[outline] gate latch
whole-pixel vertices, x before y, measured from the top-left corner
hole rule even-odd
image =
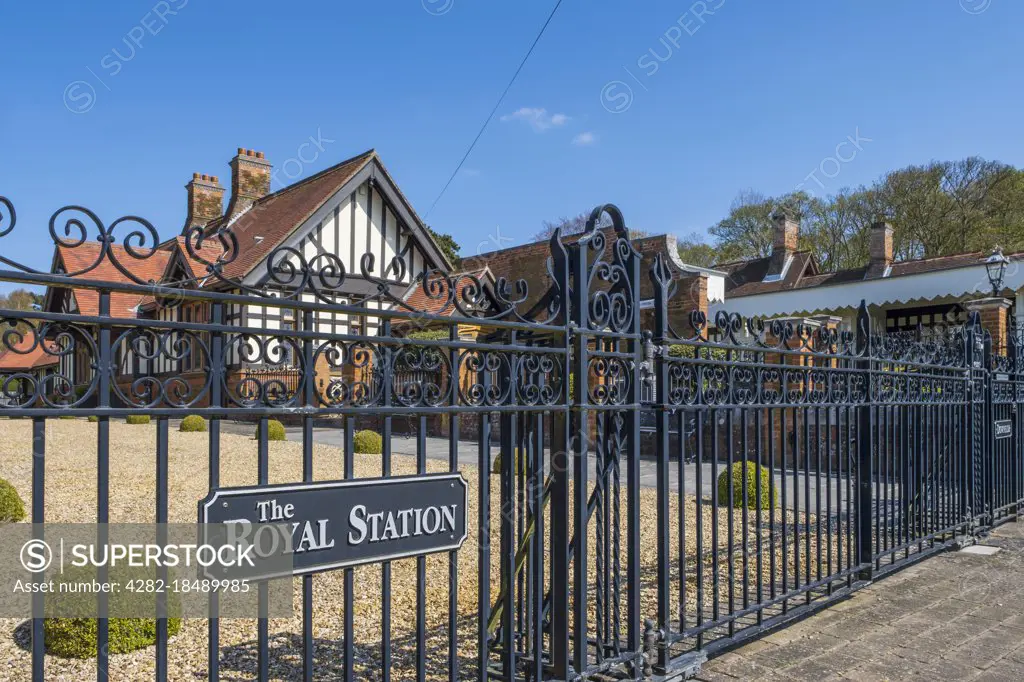
[[[653,343],[651,331],[645,331],[643,334],[642,351],[643,349],[643,359],[640,365],[641,380],[649,386],[653,386],[655,382],[654,365],[656,355],[660,347]]]

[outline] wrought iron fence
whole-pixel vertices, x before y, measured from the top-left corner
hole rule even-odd
[[[147,450],[140,442],[130,454],[111,449],[111,421],[132,415],[152,415],[155,486],[152,521],[171,520],[170,419],[197,413],[208,420],[207,486],[212,492],[241,473],[225,470],[226,421],[252,417],[258,426],[253,474],[261,486],[271,483],[268,420],[293,419],[301,425],[297,478],[314,481],[314,420],[333,416],[341,444],[331,476],[348,480],[371,467],[384,479],[401,471],[459,470],[472,482],[473,530],[469,545],[448,553],[442,569],[420,557],[332,571],[341,623],[336,646],[314,638],[314,577],[297,576],[302,622],[293,644],[271,650],[270,619],[260,617],[255,628],[253,675],[268,680],[274,656],[297,656],[302,680],[317,677],[325,656],[333,657],[329,677],[567,680],[682,676],[707,656],[830,603],[874,578],[1017,514],[1024,492],[1019,404],[1024,398],[1024,361],[1015,345],[1008,359],[995,358],[976,315],[964,329],[926,340],[876,335],[862,307],[855,332],[695,312],[683,321],[669,314],[678,285],[661,256],[648,268],[630,241],[621,213],[610,204],[594,211],[582,238],[567,245],[558,232],[551,238],[550,287],[535,304],[524,282],[488,284],[466,275],[421,272],[422,290],[452,316],[411,309],[371,259],[362,259],[359,280],[379,285],[363,298],[348,296],[343,264],[291,250],[268,258],[265,280],[275,283],[274,294],[223,274],[239,248],[231,229],[184,232],[188,253],[207,269],[196,282],[141,282],[133,265],[152,256],[157,234],[146,222],[113,250],[119,220],[106,227],[90,212],[70,220],[62,208],[51,222],[51,236],[63,248],[79,247],[95,225],[100,256],[93,265],[71,273],[37,272],[0,254],[0,281],[96,292],[99,313],[0,310],[0,333],[6,346],[43,347],[60,361],[58,373],[40,379],[24,373],[0,380],[0,415],[32,421],[32,523],[47,521],[46,486],[49,420],[64,415],[96,416],[96,510],[80,522],[110,520],[111,461]],[[172,309],[182,301],[205,302],[206,320],[113,317],[110,299],[121,294],[152,296]],[[188,660],[190,674],[218,679],[238,673],[224,653],[217,599],[212,598],[205,661]],[[297,328],[284,330],[227,319],[228,310],[252,304],[293,310]],[[378,333],[327,334],[313,324],[317,312],[380,321]],[[354,452],[357,420],[378,418],[383,452],[367,456]],[[168,678],[170,640],[166,618],[157,618],[155,677]],[[416,452],[407,458],[393,452],[394,419],[414,423]],[[35,680],[44,675],[43,616],[31,620],[31,668]],[[117,673],[117,660],[108,653],[109,622],[99,619],[97,674]],[[641,325],[640,277],[649,277],[656,293],[650,324]],[[447,338],[409,340],[398,330],[425,323],[450,332]],[[185,346],[197,378],[157,371],[163,361],[177,363]],[[371,600],[357,590],[356,570],[378,577],[382,596]],[[428,444],[427,419],[444,415],[446,439]],[[88,276],[102,261],[125,275],[117,283]],[[653,415],[654,448],[644,453],[641,431],[644,414]],[[139,374],[120,381],[116,371],[126,357],[140,364]],[[374,632],[363,631],[355,604],[373,611]],[[430,465],[431,445],[444,447],[444,458]],[[463,324],[480,330],[474,339],[459,334]],[[247,371],[241,361],[262,364],[264,372]],[[654,487],[644,485],[646,468],[653,468]],[[411,597],[394,609],[397,592]],[[193,455],[189,477],[201,471]],[[604,215],[613,227],[597,229]]]

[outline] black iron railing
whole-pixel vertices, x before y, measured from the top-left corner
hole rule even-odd
[[[98,314],[0,310],[0,335],[57,356],[61,371],[45,378],[22,376],[0,388],[0,416],[32,420],[32,523],[47,521],[47,451],[65,446],[47,434],[47,420],[66,415],[95,417],[96,507],[76,520],[105,522],[110,518],[111,479],[111,421],[147,414],[157,421],[129,454],[156,453],[155,520],[173,520],[173,495],[169,420],[199,414],[210,424],[207,453],[189,452],[191,477],[197,457],[206,458],[209,490],[253,472],[261,485],[270,482],[269,419],[290,419],[301,424],[301,479],[311,481],[317,464],[347,479],[371,469],[380,477],[427,469],[429,457],[444,456],[437,468],[462,472],[472,483],[472,543],[443,559],[442,579],[428,580],[424,558],[402,559],[362,569],[380,577],[380,594],[358,592],[351,567],[323,574],[340,595],[330,610],[341,615],[341,634],[328,645],[314,637],[314,580],[300,576],[301,626],[284,645],[270,649],[269,619],[260,618],[255,632],[256,678],[269,679],[272,657],[298,657],[303,679],[313,679],[314,661],[333,658],[337,678],[421,679],[431,670],[456,679],[592,679],[603,673],[627,680],[680,674],[726,646],[833,602],[874,578],[1015,515],[1024,496],[1024,436],[1017,406],[1024,401],[1024,364],[1014,343],[1008,358],[995,357],[975,315],[964,328],[924,339],[876,335],[862,307],[855,332],[727,315],[678,317],[669,304],[681,282],[665,257],[646,264],[634,248],[618,209],[607,205],[595,211],[582,238],[566,244],[557,232],[551,240],[550,287],[539,298],[528,295],[526,283],[487,282],[434,269],[416,274],[436,313],[410,308],[395,286],[405,265],[363,259],[356,287],[338,261],[293,250],[272,255],[263,276],[234,281],[224,273],[240,247],[229,228],[183,233],[189,255],[207,269],[196,282],[152,283],[133,275],[161,241],[144,221],[123,248],[113,249],[115,227],[72,207],[54,215],[52,237],[66,249],[97,237],[95,263],[69,274],[37,272],[2,254],[0,281],[95,291]],[[201,320],[113,318],[112,295],[152,296],[173,311],[181,301],[195,301]],[[236,657],[223,657],[218,601],[213,599],[205,661],[191,660],[189,674],[215,679],[235,675]],[[257,420],[256,454],[250,471],[224,455],[225,424],[236,417]],[[44,667],[43,594],[36,594],[27,667],[41,680]],[[134,360],[177,362],[187,348],[190,374],[114,376]],[[382,438],[382,453],[357,454],[353,445],[357,425],[370,416]],[[227,314],[249,307],[288,311],[294,330]],[[157,617],[155,677],[166,680],[171,642],[166,618]],[[314,419],[335,418],[340,450],[322,461]],[[110,673],[109,621],[98,620],[98,675]],[[394,419],[411,423],[416,441],[407,456],[394,451]],[[649,278],[655,291],[652,324],[640,325],[641,278]],[[314,324],[317,313],[351,319],[351,333],[328,333]],[[415,324],[449,331],[430,340],[404,338]],[[91,277],[101,262],[124,274],[116,283]],[[376,625],[372,637],[356,629],[367,609]],[[92,496],[93,482],[81,481],[83,499]],[[476,553],[472,567],[459,564],[466,552]],[[10,209],[0,237],[14,227]],[[273,292],[250,284],[272,281]],[[613,227],[595,228],[605,215]],[[293,268],[273,265],[287,256]]]

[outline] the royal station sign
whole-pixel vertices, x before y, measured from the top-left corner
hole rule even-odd
[[[231,577],[254,579],[303,574],[459,549],[467,535],[467,483],[459,473],[217,489],[199,503],[199,519],[205,534],[204,542],[215,546],[227,544],[240,548],[253,558],[252,565],[230,568]],[[220,577],[216,566],[206,570],[210,577]]]

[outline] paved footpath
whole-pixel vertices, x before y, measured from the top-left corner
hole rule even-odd
[[[997,528],[981,545],[1000,548],[995,554],[985,555],[963,551],[940,554],[881,580],[820,613],[706,663],[697,678],[707,682],[738,679],[747,680],[959,680],[1024,681],[1024,535],[1024,520]]]

